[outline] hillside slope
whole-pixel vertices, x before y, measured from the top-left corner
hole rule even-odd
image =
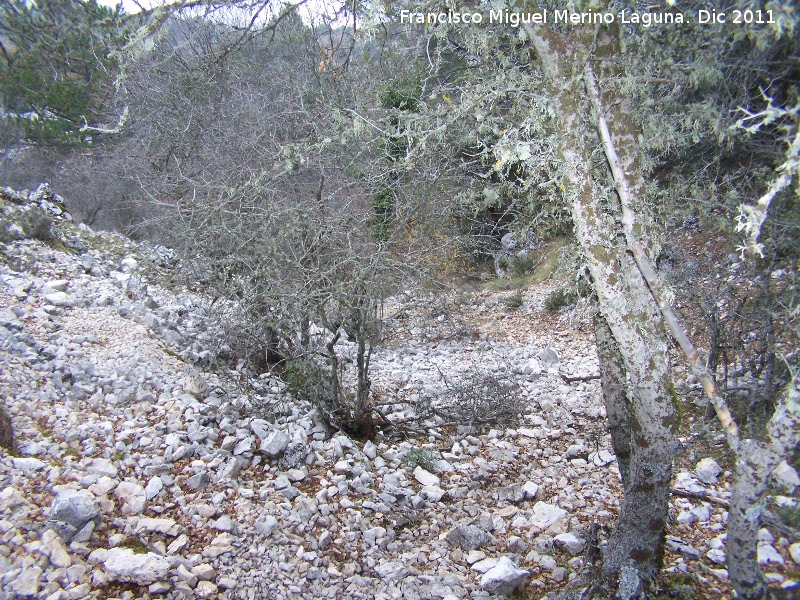
[[[395,407],[391,418],[403,419],[414,402],[440,399],[476,374],[515,383],[523,418],[511,427],[471,428],[462,423],[426,423],[415,437],[402,441],[382,437],[367,443],[327,432],[309,405],[294,400],[277,377],[252,374],[242,363],[220,367],[225,331],[202,296],[168,286],[169,253],[73,224],[45,188],[35,195],[4,195],[5,235],[0,260],[0,394],[14,431],[14,448],[0,449],[0,598],[17,598],[487,598],[508,593],[524,581],[530,598],[571,581],[580,568],[596,522],[612,527],[621,494],[618,473],[605,429],[591,325],[577,313],[547,313],[544,300],[558,283],[549,281],[526,290],[517,308],[507,292],[461,291],[439,298],[408,294],[389,303],[385,343],[372,358],[375,398]],[[724,569],[724,505],[675,495],[664,579],[679,588],[687,582],[706,597],[730,597]],[[725,501],[731,476],[707,458],[677,473],[675,488]],[[765,530],[759,554],[776,585],[797,570],[800,546]],[[39,229],[11,226],[32,210]]]

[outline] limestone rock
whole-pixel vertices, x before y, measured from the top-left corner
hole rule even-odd
[[[18,596],[23,597],[35,597],[38,592],[43,572],[38,566],[31,566],[23,569],[9,584],[9,591]]]
[[[615,461],[615,455],[607,450],[605,449],[598,452],[594,452],[590,453],[588,459],[596,466],[600,467],[608,465]]]
[[[119,483],[114,492],[114,496],[118,498],[124,502],[122,509],[122,515],[137,515],[143,513],[147,500],[147,496],[144,488],[136,483],[124,481]]]
[[[519,569],[508,557],[504,556],[498,560],[496,565],[482,576],[480,582],[481,588],[491,593],[501,596],[508,596],[512,594],[521,586],[525,583],[530,575],[530,571]]]
[[[668,535],[666,538],[666,543],[671,551],[682,554],[691,559],[696,559],[700,557],[700,552],[694,547],[677,537]]]
[[[254,525],[256,531],[267,537],[271,535],[278,525],[278,520],[272,515],[268,514],[264,514],[258,518]]]
[[[795,563],[800,565],[800,542],[797,542],[790,545],[788,549],[790,555],[792,559]]]
[[[58,279],[56,280],[51,280],[46,282],[45,286],[57,292],[65,292],[69,284],[69,280],[63,279]]]
[[[288,434],[282,430],[278,430],[271,433],[263,442],[260,447],[260,451],[271,458],[276,458],[286,449],[290,441]]]
[[[263,419],[251,419],[250,426],[251,430],[262,442],[269,436],[270,432],[270,423]]]
[[[123,272],[127,272],[126,273],[135,271],[138,267],[138,262],[131,256],[123,258],[120,262],[120,266]]]
[[[702,483],[709,484],[715,484],[722,471],[722,469],[714,459],[710,458],[704,458],[695,465],[695,474]]]
[[[136,554],[131,550],[123,548],[112,548],[108,553],[103,563],[103,568],[113,581],[134,583],[140,585],[148,585],[164,579],[168,576],[170,565],[168,561],[159,555],[149,552],[145,554]]]
[[[156,477],[151,478],[144,490],[147,501],[154,498],[160,493],[163,488],[163,482],[159,476],[154,476]]]
[[[139,518],[129,518],[129,525],[133,534],[146,533],[158,533],[174,537],[179,535],[183,529],[175,520],[167,518],[161,518],[139,517]]]
[[[525,499],[531,500],[535,498],[537,494],[539,489],[539,485],[533,482],[528,481],[524,484],[522,489],[525,495]]]
[[[772,474],[772,477],[778,487],[786,489],[791,493],[800,485],[800,478],[795,469],[784,460],[776,467]]]
[[[586,542],[572,533],[563,533],[555,536],[553,539],[556,545],[566,550],[571,556],[576,556],[582,553]]]
[[[548,555],[544,555],[539,558],[538,563],[541,568],[548,571],[554,571],[558,566],[557,562],[553,557]]]
[[[491,536],[474,525],[460,524],[455,527],[447,534],[446,539],[450,544],[459,548],[463,551],[468,552],[472,550],[476,550],[487,543],[491,540]]]
[[[408,576],[411,572],[410,568],[403,562],[396,561],[382,564],[375,567],[375,570],[378,576],[385,581],[397,581],[403,579]]]
[[[445,496],[447,492],[440,487],[436,486],[424,486],[420,491],[419,495],[429,502],[439,502]]]
[[[209,545],[204,548],[202,555],[208,558],[215,558],[221,555],[232,551],[235,538],[231,533],[225,532],[215,537]]]
[[[482,574],[486,573],[497,565],[499,559],[494,557],[489,558],[485,558],[472,564],[471,569],[472,570]]]
[[[69,568],[72,564],[72,559],[61,537],[53,529],[48,529],[42,536],[42,550],[48,557],[52,565],[58,568]]]
[[[117,477],[118,473],[118,469],[110,460],[102,458],[94,458],[86,469],[87,473],[94,474],[101,476],[105,476],[113,479]]]
[[[78,491],[68,490],[58,494],[52,502],[49,517],[54,529],[61,535],[65,542],[71,541],[76,534],[90,522],[99,523],[101,517],[100,508],[94,497],[89,491],[83,490]]]
[[[25,504],[26,502],[22,494],[14,486],[9,486],[0,491],[0,510],[12,509],[17,506]]]
[[[217,585],[215,583],[208,581],[200,581],[195,588],[194,591],[195,596],[200,599],[209,599],[217,597],[218,589]]]
[[[58,291],[45,295],[45,300],[54,306],[71,306],[73,302],[72,298],[66,293],[62,291]]]
[[[526,492],[523,486],[517,482],[500,489],[498,493],[500,500],[504,500],[516,504],[524,500],[526,496]]]
[[[363,448],[363,452],[366,457],[373,461],[377,456],[377,448],[373,442],[368,440],[365,444]]]
[[[542,529],[546,529],[551,526],[559,520],[566,516],[567,512],[559,507],[539,501],[533,507],[533,514],[529,521],[530,525]]]
[[[419,466],[414,469],[413,474],[415,478],[421,485],[426,486],[439,486],[441,482],[440,478]]]
[[[759,565],[764,566],[777,564],[780,565],[785,565],[785,560],[769,542],[758,542],[757,549],[757,558]]]

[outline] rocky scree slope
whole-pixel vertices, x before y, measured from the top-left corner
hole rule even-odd
[[[516,380],[523,405],[522,420],[512,428],[478,429],[427,422],[420,437],[399,443],[386,439],[363,443],[341,435],[329,436],[309,405],[294,400],[279,379],[251,374],[240,362],[237,369],[209,369],[223,334],[200,296],[167,290],[159,284],[158,273],[172,261],[169,252],[73,224],[46,186],[33,193],[4,192],[0,268],[0,395],[14,432],[14,448],[0,449],[0,599],[165,598],[490,598],[518,593],[534,597],[570,582],[581,566],[591,522],[613,524],[621,494],[618,474],[605,432],[597,372],[597,360],[587,325],[568,313],[548,316],[543,305],[555,282],[525,291],[521,307],[507,310],[503,293],[467,292],[440,301],[432,313],[430,298],[397,298],[392,305],[386,344],[373,355],[374,387],[383,401],[397,402],[389,418],[404,418],[415,401],[446,392],[448,383],[480,370]],[[724,569],[724,509],[716,504],[674,496],[666,572],[696,574],[709,597],[730,596]],[[758,554],[776,585],[784,584],[800,559],[800,545],[764,530]],[[726,499],[731,476],[710,459],[677,474],[676,487]],[[800,483],[788,464],[782,475],[788,487]],[[354,352],[344,341],[339,349],[345,354]]]

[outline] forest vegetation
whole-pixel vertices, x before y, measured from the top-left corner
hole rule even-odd
[[[755,556],[770,472],[785,458],[796,465],[800,429],[800,279],[800,10],[790,0],[724,0],[710,7],[698,0],[651,3],[626,0],[423,2],[368,2],[278,4],[273,0],[182,0],[133,13],[89,0],[6,0],[0,8],[0,183],[19,189],[48,181],[82,222],[171,246],[193,266],[198,285],[241,315],[234,351],[260,370],[276,369],[313,403],[332,426],[365,437],[381,426],[373,410],[369,371],[371,349],[380,342],[382,301],[411,285],[442,286],[467,277],[525,278],[536,266],[537,251],[556,241],[573,284],[560,292],[563,303],[583,296],[594,311],[605,406],[625,492],[618,523],[599,559],[564,597],[645,598],[661,567],[670,483],[684,412],[672,384],[672,351],[692,369],[708,400],[708,419],[717,419],[736,464],[727,531],[727,559],[731,582],[740,598],[778,597],[783,591],[766,585]],[[358,344],[356,391],[343,387],[335,342],[343,335]],[[481,13],[481,25],[438,18],[400,20],[402,11],[424,14]],[[489,12],[551,14],[547,22],[508,18],[489,24]],[[675,231],[702,232],[691,248],[677,244]],[[556,19],[560,11],[617,18]],[[733,283],[721,268],[739,264]],[[515,246],[530,253],[501,252]]]

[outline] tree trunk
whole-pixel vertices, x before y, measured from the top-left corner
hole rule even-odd
[[[562,36],[546,29],[527,26],[527,30],[547,76],[560,143],[559,152],[564,168],[564,186],[570,198],[576,234],[592,277],[601,312],[620,352],[626,375],[626,390],[630,405],[619,413],[621,427],[630,415],[630,458],[628,467],[623,465],[625,494],[620,510],[619,520],[605,551],[602,568],[606,588],[599,594],[626,600],[644,596],[647,585],[657,576],[663,554],[663,537],[667,514],[672,462],[677,445],[676,432],[678,421],[675,409],[667,391],[667,351],[666,336],[660,314],[646,283],[626,249],[624,238],[614,218],[609,216],[591,177],[586,137],[590,132],[582,101],[587,95],[582,75],[592,41],[582,27]],[[617,408],[618,400],[616,396],[608,400]],[[623,431],[618,431],[617,440],[624,439]],[[620,442],[624,454],[627,442]]]
[[[624,487],[630,479],[630,461],[632,452],[631,443],[631,412],[626,390],[626,377],[624,361],[606,321],[599,313],[595,318],[595,329],[601,379],[601,384],[607,416],[607,424],[621,477]]]
[[[769,476],[784,456],[788,455],[800,442],[800,393],[796,386],[798,381],[792,381],[781,396],[775,411],[767,426],[768,442],[754,439],[745,439],[740,442],[735,471],[730,504],[726,546],[727,562],[731,582],[739,597],[748,600],[758,600],[766,597],[768,591],[764,583],[761,570],[757,560],[757,535],[760,527]]]
[[[772,452],[757,440],[746,439],[741,442],[734,478],[730,504],[726,548],[727,559],[730,576],[738,597],[748,600],[756,600],[764,597],[766,591],[763,580],[762,573],[757,561],[757,537],[764,505],[763,495],[766,490],[768,476],[778,461]]]

